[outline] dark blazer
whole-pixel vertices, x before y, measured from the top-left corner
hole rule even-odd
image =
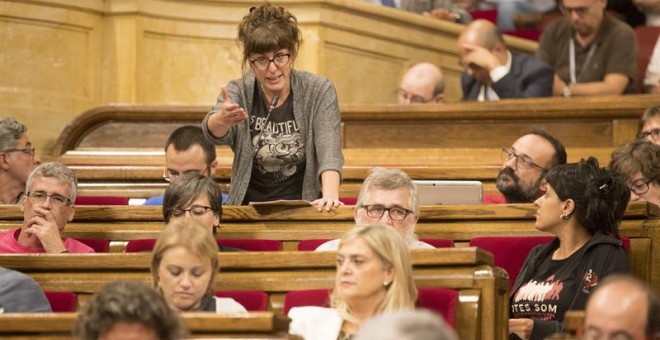
[[[509,73],[497,82],[491,85],[493,89],[501,99],[512,98],[521,98],[544,97],[552,96],[554,75],[554,71],[551,66],[527,54],[511,52],[512,58],[511,68]],[[463,93],[463,100],[477,100],[480,89],[483,84],[470,76],[464,72],[461,77],[461,81]]]

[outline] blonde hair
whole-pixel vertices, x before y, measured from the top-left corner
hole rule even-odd
[[[417,289],[414,281],[410,253],[401,235],[392,228],[385,225],[362,225],[355,227],[346,233],[340,240],[339,249],[346,243],[358,239],[363,240],[371,250],[380,260],[384,270],[392,269],[394,274],[394,280],[385,287],[386,291],[384,299],[375,307],[374,315],[401,310],[414,310],[417,297]],[[353,323],[360,324],[352,314],[350,305],[340,295],[336,285],[331,295],[331,304],[339,313],[343,319]]]
[[[154,247],[151,265],[151,271],[154,287],[158,289],[159,278],[158,275],[158,269],[166,251],[176,247],[182,247],[191,253],[201,258],[209,258],[211,265],[212,275],[208,285],[206,294],[209,296],[213,294],[214,285],[219,269],[218,253],[219,249],[216,241],[211,233],[204,227],[193,220],[189,219],[180,219],[169,223],[161,233]]]

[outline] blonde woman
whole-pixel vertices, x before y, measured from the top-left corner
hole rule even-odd
[[[417,290],[414,283],[410,254],[404,241],[396,231],[386,225],[375,225],[371,226],[358,226],[346,233],[340,241],[337,262],[336,283],[331,296],[331,308],[313,307],[302,307],[290,309],[289,316],[292,320],[289,333],[300,335],[307,339],[323,339],[334,340],[351,338],[366,320],[376,315],[388,312],[414,309],[417,296]]]
[[[151,266],[151,270],[154,286],[164,297],[170,307],[179,311],[207,311],[219,313],[233,313],[248,312],[241,304],[230,298],[219,298],[213,296],[213,288],[219,268],[217,243],[212,234],[207,229],[191,219],[179,219],[168,224],[162,232],[154,248]]]

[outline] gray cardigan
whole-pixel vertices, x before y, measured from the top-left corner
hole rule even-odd
[[[294,117],[300,126],[301,135],[305,144],[306,166],[303,183],[302,198],[311,201],[320,197],[321,189],[320,175],[327,170],[337,171],[341,176],[344,162],[340,141],[340,116],[336,92],[334,87],[328,79],[307,72],[294,70],[291,74],[291,81]],[[207,125],[208,118],[220,110],[223,96],[219,95],[216,104],[203,120],[202,127],[205,135],[216,144],[228,145],[234,151],[231,184],[227,205],[240,205],[246,194],[252,172],[254,153],[254,148],[251,141],[248,121],[249,119],[231,127],[226,135],[218,138],[210,134]],[[254,98],[255,75],[249,71],[242,79],[235,79],[228,83],[227,88],[229,98],[250,113]]]

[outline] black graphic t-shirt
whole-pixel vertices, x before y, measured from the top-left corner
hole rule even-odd
[[[561,321],[565,313],[571,304],[577,289],[582,289],[580,279],[575,272],[581,258],[582,251],[578,250],[569,257],[562,260],[552,260],[551,255],[543,260],[530,280],[520,286],[511,299],[511,318],[531,318],[545,320]]]
[[[301,199],[306,157],[300,128],[293,115],[293,96],[291,92],[286,100],[280,107],[274,108],[267,120],[268,110],[260,86],[255,86],[255,98],[249,119],[252,143],[255,148],[255,155],[250,182],[243,203],[283,199]]]

